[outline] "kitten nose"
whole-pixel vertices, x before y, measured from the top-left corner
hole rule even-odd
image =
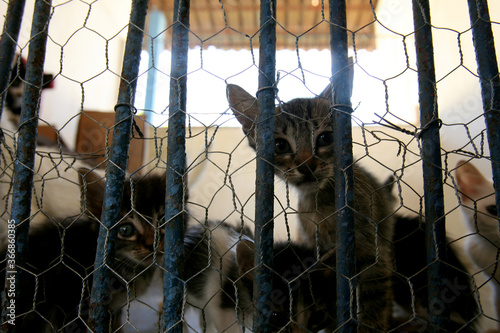
[[[316,164],[312,162],[308,161],[300,164],[297,168],[297,169],[300,173],[305,175],[312,174],[313,174],[316,168]]]
[[[297,156],[297,169],[300,173],[305,174],[313,174],[316,169],[316,164],[313,157],[312,153],[308,151],[304,152],[303,152]]]

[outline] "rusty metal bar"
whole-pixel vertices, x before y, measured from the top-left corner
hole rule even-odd
[[[174,6],[174,20],[173,24],[171,70],[167,157],[167,170],[165,230],[165,255],[164,259],[165,269],[163,285],[164,289],[163,315],[162,324],[164,331],[181,333],[183,329],[182,320],[182,312],[184,301],[183,263],[184,257],[183,243],[184,237],[184,177],[186,160],[185,149],[187,75],[189,36],[189,20],[190,0],[176,0]]]
[[[498,65],[496,59],[497,59],[487,1],[485,0],[468,0],[470,18],[472,29],[473,41],[480,80],[484,114],[491,159],[493,179],[496,195],[496,201],[497,211],[500,212],[500,133],[498,129],[500,126],[500,82]]]
[[[118,102],[115,108],[115,124],[110,151],[110,159],[106,172],[106,184],[100,230],[99,234],[93,279],[93,286],[91,296],[89,325],[94,332],[107,332],[110,318],[107,309],[109,301],[109,285],[111,278],[111,271],[109,267],[113,267],[114,247],[118,229],[112,227],[117,223],[120,216],[120,211],[126,172],[133,119],[133,106],[140,60],[145,23],[148,6],[148,0],[134,0],[132,3],[130,20],[124,56],[123,66],[119,91]]]
[[[439,131],[441,122],[438,115],[436,85],[432,38],[430,11],[428,0],[413,0],[413,12],[416,46],[418,75],[421,130],[419,137],[421,141],[421,151],[423,166],[426,231],[426,239],[428,270],[427,276],[429,288],[428,292],[429,298],[429,332],[442,332],[447,327],[449,308],[446,303],[441,301],[442,291],[446,289],[445,280],[441,277],[446,276],[446,267],[443,263],[446,259],[446,237],[444,207],[443,186],[440,137]]]
[[[23,289],[23,276],[26,265],[25,259],[28,244],[29,222],[32,194],[36,143],[38,131],[38,116],[43,79],[43,71],[51,7],[51,1],[37,0],[35,4],[26,70],[25,80],[26,82],[23,95],[21,117],[18,132],[17,150],[14,165],[13,198],[12,202],[11,219],[15,225],[15,244],[16,248],[15,265],[7,267],[7,276],[15,273],[16,283],[16,298],[19,302],[17,306],[21,305]],[[7,308],[3,306],[3,319],[7,317]],[[2,330],[15,330],[15,326],[10,326]],[[3,302],[7,302],[6,296]]]
[[[351,296],[355,289],[356,260],[354,226],[354,211],[349,207],[354,207],[352,138],[351,117],[352,109],[350,99],[349,77],[347,69],[349,65],[347,47],[346,10],[346,4],[345,0],[336,1],[330,0],[330,30],[332,66],[332,79],[335,98],[335,111],[333,115],[334,136],[335,186],[335,209],[339,212],[336,217],[337,239],[337,250],[336,254],[337,266],[337,320],[340,332],[355,332],[357,327],[355,319],[356,307],[351,302]]]
[[[256,173],[255,246],[255,261],[256,267],[253,298],[255,307],[253,327],[253,331],[261,333],[272,331],[269,323],[271,318],[270,297],[272,290],[272,273],[268,267],[272,267],[273,257],[273,235],[274,225],[273,221],[274,189],[274,163],[275,103],[276,31],[276,0],[262,0],[260,9],[259,82],[258,98],[259,106],[259,113],[256,126],[256,142],[257,150]]]

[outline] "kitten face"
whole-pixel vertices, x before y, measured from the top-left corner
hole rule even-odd
[[[333,176],[333,131],[330,119],[330,103],[324,99],[319,97],[312,99],[295,99],[276,108],[275,153],[275,169],[278,176],[296,186],[303,191],[309,192],[325,186],[329,178]]]
[[[125,201],[122,205],[122,215],[125,216],[119,224],[118,235],[120,242],[117,244],[126,244],[128,259],[132,260],[140,266],[146,266],[151,264],[154,260],[155,254],[160,255],[163,253],[163,244],[165,209],[165,195],[166,179],[165,174],[160,175],[156,174],[151,174],[142,178],[138,178],[125,185],[124,196]]]
[[[16,121],[18,124],[20,113],[21,115],[22,98],[24,90],[25,66],[23,60],[20,61],[20,66],[18,67],[18,60],[19,55],[17,53],[14,60],[13,67],[11,73],[11,80],[7,92],[5,99],[5,104],[8,110],[10,110],[10,116],[12,121]]]
[[[331,121],[332,87],[328,86],[317,98],[298,98],[282,104],[276,108],[275,147],[275,171],[278,176],[296,186],[305,193],[329,186],[329,178],[333,176],[333,131]],[[258,101],[240,87],[233,85],[228,85],[227,90],[228,101],[236,117],[240,122],[251,146],[256,150],[255,139],[255,123],[258,113]]]
[[[165,195],[166,179],[165,175],[151,174],[141,178],[137,177],[130,179],[125,183],[120,215],[123,216],[116,226],[117,230],[116,250],[115,259],[117,263],[116,269],[124,279],[129,280],[153,264],[156,258],[163,254],[163,238],[164,232],[163,228],[165,211]],[[86,194],[82,199],[82,203],[95,219],[100,219],[102,212],[102,206],[104,193],[105,181],[95,173],[82,168],[79,173],[85,176],[81,177],[82,186],[86,187]]]
[[[158,220],[154,219],[150,220],[146,220],[138,215],[133,218],[127,217],[118,224],[118,237],[116,241],[116,255],[115,253],[116,268],[120,275],[128,280],[132,279],[136,275],[147,268],[152,265],[157,257],[161,257],[162,253],[164,230],[158,227]]]
[[[20,55],[16,54],[14,59],[13,66],[11,71],[11,75],[10,82],[5,99],[5,105],[9,111],[9,116],[11,121],[18,125],[20,118],[21,111],[22,105],[22,99],[24,91],[25,83],[26,67],[24,59],[19,59]],[[44,74],[43,77],[42,90],[48,87],[53,79],[53,75],[49,74]]]

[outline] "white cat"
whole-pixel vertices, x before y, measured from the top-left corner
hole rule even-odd
[[[497,210],[495,202],[495,194],[493,183],[485,178],[472,164],[463,160],[458,162],[456,172],[457,185],[462,203],[461,210],[471,234],[466,237],[466,251],[476,265],[491,277],[491,285],[493,289],[493,303],[496,307],[497,315],[497,319],[500,319],[500,270],[499,263],[500,237]],[[500,332],[500,324],[499,330],[489,332]]]

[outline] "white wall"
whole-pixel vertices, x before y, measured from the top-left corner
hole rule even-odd
[[[441,132],[443,148],[448,151],[459,148],[470,141],[463,130],[463,126],[455,126],[459,124],[466,124],[473,137],[485,128],[483,118],[474,120],[482,114],[482,107],[477,70],[470,26],[467,2],[452,2],[444,0],[431,0],[430,7],[436,72],[439,116],[446,123]],[[406,68],[406,57],[403,50],[403,36],[406,36],[406,46],[411,72],[416,68],[411,1],[380,0],[377,11],[379,20],[392,31],[385,29],[378,24],[379,33],[378,46],[380,51],[384,53],[387,60],[381,67],[395,67],[396,73]],[[490,20],[500,22],[500,1],[489,1]],[[500,24],[492,24],[493,30],[496,39],[495,44],[497,51],[497,63],[500,58]],[[460,48],[464,62],[460,62],[459,42],[460,37]],[[415,76],[407,81],[417,80]],[[413,88],[418,89],[414,81]]]
[[[54,7],[49,28],[49,36],[44,71],[56,76],[53,89],[48,89],[43,92],[40,114],[41,118],[61,131],[62,137],[70,147],[74,146],[78,118],[72,118],[83,110],[102,111],[112,111],[117,100],[119,79],[130,11],[131,2],[126,0],[102,0],[96,1],[89,5],[81,1],[67,1],[57,0],[52,2]],[[35,0],[27,0],[18,45],[18,52],[22,52],[23,56],[27,58],[31,27],[31,20]],[[3,0],[0,4],[0,25],[3,26],[7,5]]]
[[[444,122],[441,132],[442,153],[447,159],[443,164],[447,172],[452,171],[458,160],[464,156],[452,153],[459,149],[474,152],[470,142],[469,135],[474,138],[485,129],[479,83],[470,27],[467,3],[441,0],[431,0],[430,5],[436,74],[439,116]],[[413,90],[412,98],[407,101],[416,107],[417,77],[413,72],[416,68],[411,1],[381,0],[377,8],[378,19],[387,29],[378,24],[379,39],[377,40],[379,51],[384,53],[386,61],[381,67],[394,68],[394,73],[401,73],[400,77],[407,77],[405,84]],[[453,188],[446,186],[446,210],[450,213],[449,220],[461,219],[455,210],[458,204]],[[500,21],[500,1],[489,1],[491,21]],[[486,176],[491,177],[491,168],[489,162],[484,159],[474,162]],[[497,63],[500,55],[500,25],[493,24],[494,33],[497,37],[495,44],[497,51]],[[488,146],[484,145],[484,154],[488,156]],[[480,140],[476,139],[477,148],[481,149]],[[415,177],[408,177],[408,181],[413,183]],[[463,61],[461,64],[459,49],[462,53]],[[404,71],[407,67],[406,62],[408,58],[409,69]],[[405,55],[404,44],[408,57]],[[458,38],[460,38],[460,50],[459,47]],[[389,90],[389,96],[393,91]],[[453,184],[448,180],[447,184]]]
[[[456,239],[470,232],[464,226],[457,196],[452,178],[457,161],[469,157],[456,151],[460,149],[468,152],[480,154],[484,148],[484,156],[490,156],[487,142],[482,147],[480,134],[485,128],[479,82],[470,26],[467,1],[430,0],[430,6],[436,73],[439,117],[445,122],[440,132],[445,180],[445,207],[448,235],[450,239]],[[406,44],[411,68],[415,68],[415,52],[411,6],[411,1],[380,0],[377,12],[382,23],[392,30],[406,36]],[[380,32],[383,38],[379,40],[378,46],[387,54],[388,62],[382,66],[388,66],[393,61],[402,67],[406,58],[402,52],[403,38],[385,29],[381,28]],[[406,174],[405,180],[422,193],[421,170],[414,169],[414,173]],[[485,158],[472,161],[486,177],[491,178],[491,163]],[[488,1],[491,21],[500,22],[500,1]],[[491,293],[488,289],[482,288],[482,303],[487,306],[484,312],[492,316],[493,311],[490,307]],[[500,59],[500,24],[492,24],[497,54],[497,64]],[[477,152],[470,143],[470,137],[475,138]],[[496,327],[493,322],[485,321],[485,327]],[[480,273],[476,278],[479,284],[483,278]],[[456,242],[457,248],[461,248],[463,242]],[[463,57],[461,64],[460,49]],[[478,270],[471,267],[471,271]]]

